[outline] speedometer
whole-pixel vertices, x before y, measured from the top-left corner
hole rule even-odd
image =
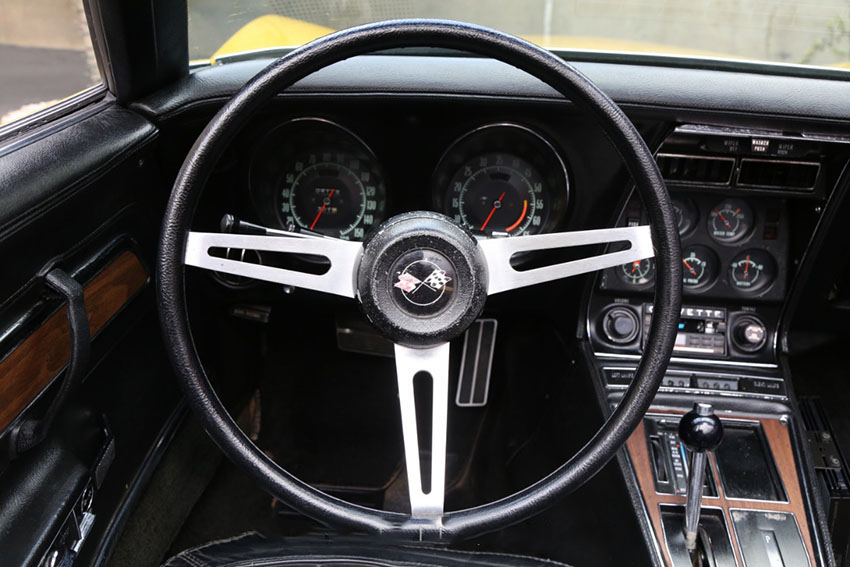
[[[322,155],[315,153],[306,155],[304,161],[295,161],[290,171],[285,172],[281,185],[279,205],[284,225],[296,225],[302,228],[346,239],[362,240],[364,233],[377,221],[378,203],[377,187],[371,182],[371,170],[356,157],[343,152],[326,152]]]
[[[443,156],[434,174],[433,188],[435,203],[438,209],[474,233],[486,236],[528,234],[549,231],[555,228],[563,217],[567,204],[569,187],[565,164],[553,146],[537,133],[523,126],[512,124],[495,124],[479,128],[463,136],[452,144]]]
[[[352,132],[335,123],[320,118],[298,118],[285,123],[273,129],[260,139],[251,167],[251,193],[257,213],[263,223],[284,228],[296,227],[347,240],[362,240],[369,229],[383,221],[386,207],[386,196],[382,168],[368,146]]]

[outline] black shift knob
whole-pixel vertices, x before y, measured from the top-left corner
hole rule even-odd
[[[681,440],[689,450],[696,452],[714,451],[721,443],[723,436],[723,427],[721,421],[714,413],[710,404],[700,403],[695,403],[694,408],[683,416],[680,422],[678,432]]]

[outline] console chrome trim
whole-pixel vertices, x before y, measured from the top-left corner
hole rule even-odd
[[[763,363],[739,361],[715,360],[707,359],[689,358],[671,357],[670,362],[675,363],[705,365],[715,365],[727,367],[761,368],[768,369],[779,369],[779,365],[775,363]],[[593,356],[601,360],[607,359],[640,361],[641,355],[618,353],[608,353],[592,351]]]
[[[726,533],[730,547],[733,551],[733,557],[736,548],[737,538],[737,531],[735,534],[736,538],[733,542],[732,535],[732,531],[733,527],[728,524],[732,523],[731,516],[728,520],[722,506],[701,506],[700,510],[714,510],[719,511],[726,529]],[[667,550],[668,555],[671,555],[670,548],[668,544],[668,534],[662,520],[660,527],[664,540],[663,544]],[[678,504],[659,503],[659,516],[661,513],[662,509],[666,507],[675,509],[676,508],[682,508],[684,516],[686,506]]]
[[[752,128],[743,128],[697,124],[682,124],[673,130],[673,134],[704,135],[710,135],[734,137],[755,137],[780,140],[795,141],[817,141],[844,144],[850,144],[850,136],[830,135],[818,133],[812,134],[803,132],[798,136],[791,136],[776,130],[767,130]]]
[[[662,386],[658,388],[658,393],[673,394],[687,394],[709,396],[724,398],[747,399],[753,400],[754,399],[770,401],[787,401],[787,396],[783,396],[771,394],[764,394],[735,391],[715,390],[699,389],[680,387]],[[628,387],[623,385],[608,385],[607,387],[610,391],[619,392],[625,392]],[[739,501],[744,499],[735,499]]]

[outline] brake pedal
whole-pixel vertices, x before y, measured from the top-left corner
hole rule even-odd
[[[465,333],[462,357],[456,399],[456,405],[460,407],[481,407],[487,405],[497,327],[497,321],[493,319],[477,319]]]

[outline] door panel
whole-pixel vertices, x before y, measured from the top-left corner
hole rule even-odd
[[[0,532],[0,544],[5,560],[15,557],[14,564],[35,565],[54,550],[68,551],[82,531],[98,534],[95,542],[76,550],[91,557],[98,543],[107,539],[128,500],[160,437],[168,434],[166,422],[180,411],[180,398],[162,354],[150,276],[167,187],[159,175],[156,160],[157,129],[145,119],[111,101],[102,101],[0,147],[0,429],[0,524],[21,528]],[[54,267],[64,270],[83,286],[92,343],[87,378],[61,409],[44,442],[20,455],[13,455],[13,433],[25,419],[39,419],[52,403],[70,356],[70,333],[63,300],[45,285],[45,274]]]

